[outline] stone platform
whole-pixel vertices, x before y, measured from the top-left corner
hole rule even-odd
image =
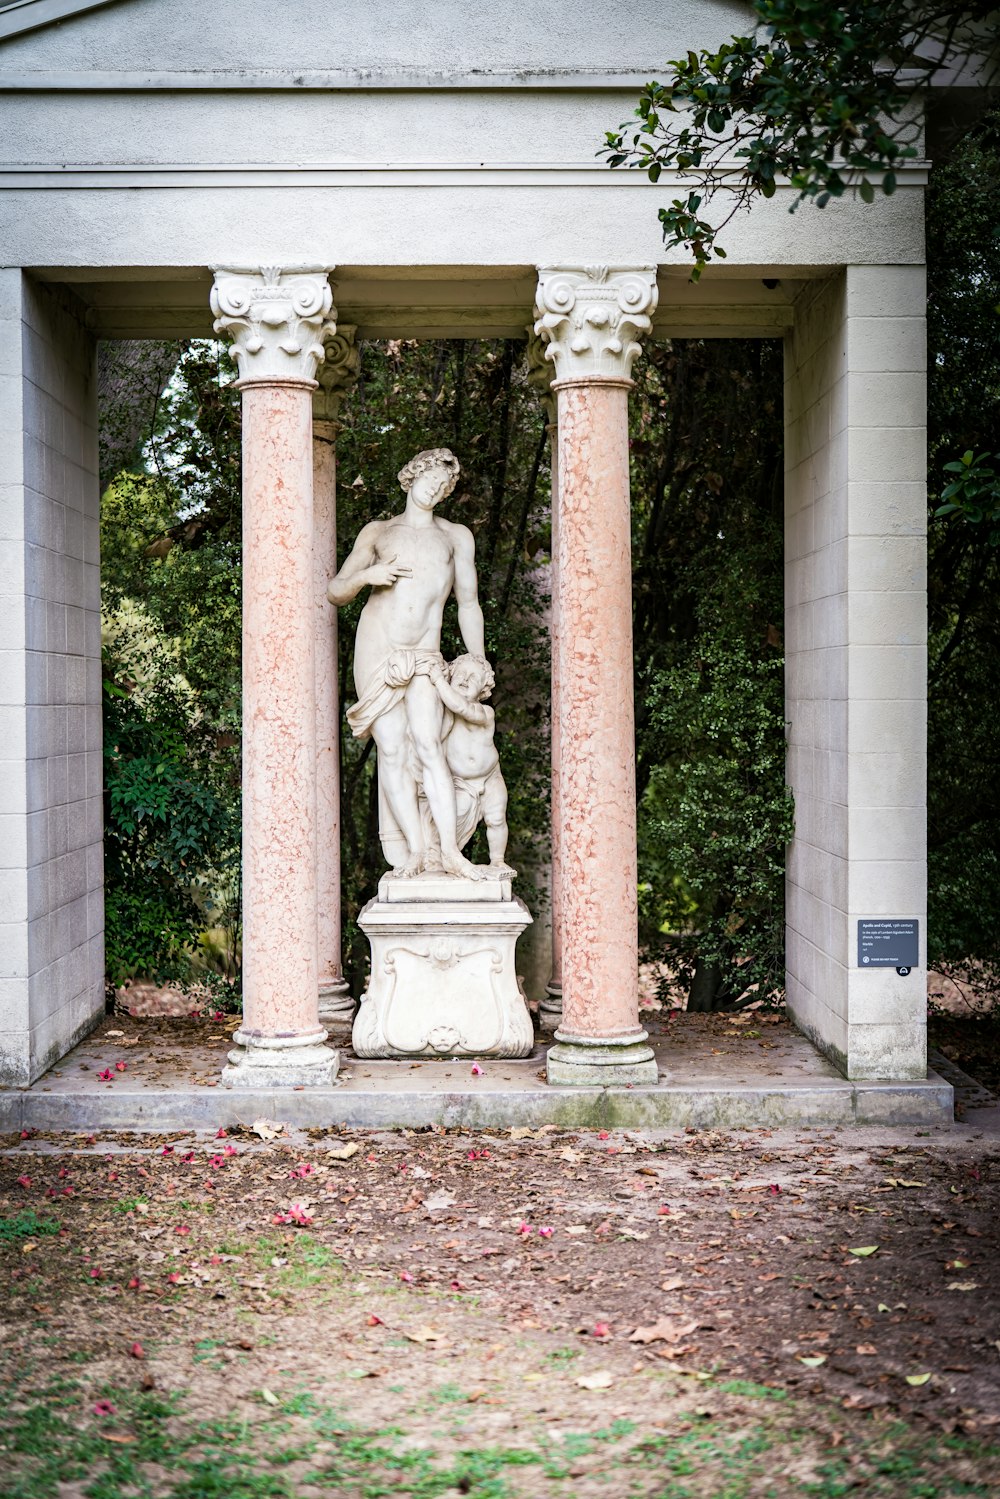
[[[954,1118],[952,1085],[935,1072],[922,1082],[848,1082],[787,1022],[732,1026],[722,1017],[688,1017],[649,1026],[661,1076],[656,1087],[558,1088],[546,1084],[542,1046],[522,1060],[485,1059],[477,1075],[468,1060],[362,1061],[343,1048],[340,1074],[329,1088],[229,1090],[218,1083],[230,1043],[226,1027],[203,1023],[137,1020],[111,1017],[29,1090],[0,1090],[0,1133],[21,1129],[91,1131],[114,1129],[168,1131],[248,1124],[262,1117],[300,1126],[505,1128],[523,1126],[733,1129],[790,1126],[948,1126]],[[102,1083],[97,1074],[110,1068],[115,1081]]]

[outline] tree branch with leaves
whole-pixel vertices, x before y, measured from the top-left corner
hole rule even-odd
[[[701,51],[671,62],[664,82],[650,82],[642,92],[634,118],[608,134],[601,152],[611,167],[644,170],[654,183],[665,173],[677,173],[691,186],[658,213],[666,246],[687,248],[694,260],[692,279],[697,280],[706,265],[727,255],[718,238],[736,216],[761,198],[772,198],[783,179],[797,192],[790,211],[808,199],[820,207],[854,189],[865,202],[873,202],[877,187],[888,196],[896,190],[898,169],[920,153],[920,113],[915,98],[948,60],[996,47],[986,24],[996,8],[990,4],[945,6],[924,0],[912,4],[870,3],[833,7],[821,0],[755,0],[758,27],[749,35],[733,37],[715,52]]]

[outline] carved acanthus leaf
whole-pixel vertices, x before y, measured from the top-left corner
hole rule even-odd
[[[341,399],[356,385],[360,371],[360,351],[356,339],[356,327],[349,325],[340,325],[333,337],[325,342],[325,358],[315,375],[320,385],[313,397],[313,420],[336,422],[339,418]]]
[[[313,383],[324,356],[324,341],[336,335],[336,313],[326,270],[288,271],[275,267],[266,267],[257,272],[216,267],[211,299],[215,333],[231,338],[241,382],[292,380]]]
[[[551,389],[551,383],[554,377],[554,367],[547,355],[545,341],[535,332],[534,325],[530,324],[525,330],[528,336],[527,347],[527,370],[524,382],[539,395],[545,409],[547,421],[552,425],[556,420],[556,398]]]
[[[640,348],[639,338],[650,331],[658,297],[655,266],[625,267],[540,267],[533,329],[546,346],[546,357],[554,364],[556,380],[593,379],[628,379]]]

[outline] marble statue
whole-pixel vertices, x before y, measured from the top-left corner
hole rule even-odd
[[[470,529],[435,514],[435,507],[454,490],[459,474],[459,462],[447,448],[419,452],[397,475],[407,498],[402,514],[367,524],[328,590],[329,602],[341,606],[370,586],[355,638],[354,676],[358,699],[346,712],[356,738],[374,737],[377,749],[380,836],[385,856],[397,876],[409,878],[433,870],[478,880],[485,870],[511,875],[504,861],[506,842],[506,793],[493,740],[493,713],[478,700],[492,685],[493,673],[485,658],[483,614],[478,598],[474,540]],[[453,591],[457,601],[459,626],[468,654],[447,668],[440,647],[444,606]],[[483,814],[488,826],[491,866],[475,866],[461,852]]]
[[[354,670],[358,700],[346,712],[356,738],[373,737],[377,751],[380,839],[390,869],[357,919],[372,948],[370,978],[351,1031],[355,1053],[362,1057],[472,1056],[523,1057],[532,1053],[534,1027],[516,972],[516,942],[532,917],[510,886],[515,872],[507,865],[507,793],[494,740],[495,714],[487,702],[495,677],[485,657],[483,616],[478,597],[474,539],[468,528],[435,514],[435,507],[454,490],[460,469],[456,457],[444,448],[419,452],[397,475],[407,497],[402,514],[365,525],[327,593],[332,604],[343,605],[370,587],[356,632]],[[459,626],[466,652],[448,664],[440,651],[444,606],[453,592],[457,601]],[[480,821],[485,821],[490,863],[476,866],[461,853]]]

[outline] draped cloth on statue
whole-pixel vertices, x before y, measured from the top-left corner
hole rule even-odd
[[[498,782],[503,787],[502,774],[498,765],[485,776],[466,778],[452,773],[456,796],[456,840],[460,849],[465,848],[485,814],[485,803],[488,798],[490,788]],[[418,800],[426,845],[429,851],[429,867],[436,868],[440,858],[437,831],[426,799],[421,792]]]
[[[357,701],[345,711],[354,736],[361,740],[369,738],[375,722],[403,700],[410,682],[418,676],[428,676],[433,665],[444,665],[444,659],[440,651],[398,649],[387,656],[372,675]],[[379,777],[378,794],[379,834],[384,856],[390,865],[395,867],[404,864],[408,853],[406,840],[393,813]],[[419,781],[419,769],[415,754],[410,753],[408,767],[416,788]]]
[[[445,664],[441,651],[399,649],[392,652],[375,671],[356,703],[347,708],[346,715],[354,736],[362,740],[370,737],[373,724],[404,698],[409,683],[416,677],[429,675],[432,666]]]

